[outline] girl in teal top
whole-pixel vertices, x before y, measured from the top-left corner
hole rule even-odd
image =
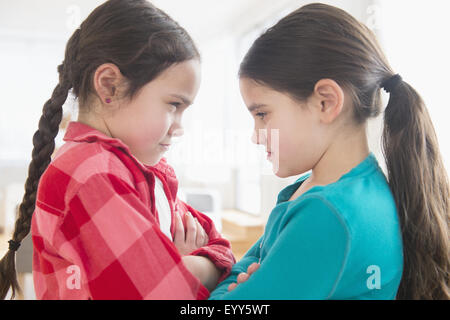
[[[402,273],[402,240],[394,201],[385,178],[374,156],[371,152],[366,159],[334,183],[323,186],[315,186],[293,201],[288,200],[310,174],[305,175],[279,193],[277,204],[271,213],[264,234],[258,241],[233,268],[230,276],[218,286],[211,295],[211,299],[391,299],[395,297]],[[228,286],[237,280],[238,273],[245,272],[253,262],[260,262],[261,266],[249,279],[228,293]]]
[[[271,212],[263,235],[233,268],[230,274],[211,294],[212,299],[448,299],[450,266],[449,223],[449,185],[431,120],[419,94],[390,67],[373,33],[364,25],[344,11],[329,5],[315,3],[304,6],[288,15],[260,36],[253,44],[240,66],[240,89],[244,101],[254,119],[253,141],[265,147],[276,175],[283,178],[308,173],[280,192],[275,208]],[[377,116],[384,111],[384,125],[382,139],[387,171],[386,177],[368,147],[366,129],[368,119]],[[380,87],[390,94],[387,106],[382,110]]]

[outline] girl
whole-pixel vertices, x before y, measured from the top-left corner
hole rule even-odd
[[[182,134],[181,116],[194,99],[200,83],[199,54],[190,36],[170,17],[144,0],[110,0],[96,8],[74,33],[67,44],[64,61],[58,68],[60,78],[51,98],[44,106],[38,129],[33,138],[34,147],[23,200],[8,251],[0,264],[0,294],[3,299],[11,286],[12,298],[19,288],[16,279],[14,258],[21,241],[31,229],[34,248],[33,273],[37,299],[205,299],[220,278],[227,275],[234,261],[229,242],[220,237],[211,220],[178,199],[176,175],[161,155],[169,148],[172,138]],[[71,87],[79,102],[79,121],[70,122],[64,138],[66,142],[51,159],[62,114],[62,106]]]
[[[210,296],[214,299],[449,299],[449,187],[431,120],[420,96],[411,86],[392,71],[372,32],[344,11],[324,4],[309,4],[291,13],[269,29],[255,41],[240,66],[240,87],[243,98],[255,120],[255,142],[265,146],[272,162],[277,161],[279,169],[276,174],[280,177],[294,176],[313,169],[279,193],[277,203],[268,220],[264,234],[233,268],[231,274]],[[367,120],[381,113],[380,86],[391,94],[384,115],[383,150],[389,175],[386,179],[367,143],[366,128]],[[272,150],[271,131],[278,130],[279,141],[278,148]]]

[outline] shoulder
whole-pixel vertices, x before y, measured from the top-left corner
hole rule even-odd
[[[58,151],[56,155],[44,172],[39,182],[37,200],[48,203],[51,198],[63,203],[73,196],[81,186],[92,180],[102,176],[112,176],[126,182],[131,185],[134,185],[133,176],[131,172],[115,153],[106,146],[99,143],[79,142],[66,142]]]
[[[66,149],[56,157],[52,163],[54,167],[68,175],[80,183],[84,182],[92,176],[101,173],[107,173],[119,176],[126,180],[132,176],[129,168],[124,163],[113,151],[114,147],[95,142],[91,143],[87,142],[74,142],[65,144]]]
[[[284,219],[285,223],[289,221],[297,221],[297,223],[305,224],[309,223],[321,228],[326,228],[326,226],[334,226],[332,227],[342,229],[342,231],[350,237],[351,232],[350,225],[345,216],[339,210],[325,195],[318,193],[308,193],[292,202],[288,205]]]
[[[372,252],[373,257],[376,248],[393,248],[392,255],[398,254],[401,250],[401,236],[400,225],[395,202],[386,180],[382,172],[377,170],[367,175],[349,178],[324,187],[312,189],[290,205],[291,215],[302,214],[309,216],[311,221],[321,216],[322,223],[331,223],[337,219],[346,230],[352,240],[357,246],[359,254],[364,255],[368,252]],[[381,255],[387,252],[376,252]]]
[[[352,177],[348,177],[331,184],[324,186],[318,186],[314,187],[304,195],[313,196],[319,199],[335,212],[339,214],[352,228],[356,226],[362,226],[373,223],[377,220],[396,219],[396,207],[394,199],[384,174],[378,170],[373,170],[367,174]],[[298,200],[302,201],[302,196]]]

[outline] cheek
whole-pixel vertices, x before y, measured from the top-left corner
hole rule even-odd
[[[128,137],[129,143],[133,145],[136,148],[143,149],[147,149],[155,144],[160,143],[164,138],[167,134],[170,123],[170,117],[162,113],[154,113],[150,114],[142,114],[139,116],[136,115],[132,124],[130,123],[129,129],[127,131],[126,136]]]
[[[160,118],[159,121],[154,121],[157,119],[153,119],[149,121],[143,121],[140,125],[139,133],[135,135],[135,139],[142,145],[149,145],[161,142],[167,134],[170,124],[168,119]]]
[[[311,162],[311,159],[315,157],[317,153],[321,148],[321,144],[320,135],[314,126],[305,119],[304,121],[299,120],[285,125],[279,132],[279,153],[280,161],[292,161],[296,163],[307,163]]]

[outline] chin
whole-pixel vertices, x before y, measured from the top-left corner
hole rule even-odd
[[[287,178],[291,176],[293,176],[293,174],[289,174],[284,172],[280,172],[280,169],[278,172],[274,172],[275,175],[280,178]]]
[[[292,175],[286,170],[281,167],[276,168],[274,164],[272,168],[274,174],[278,177],[282,178],[286,178]]]
[[[287,168],[286,166],[282,167],[284,166],[279,165],[277,172],[276,169],[277,169],[274,165],[273,168],[273,172],[277,177],[282,178],[286,178],[299,175],[300,174],[304,172],[297,169],[291,168]]]
[[[158,158],[152,162],[151,166],[153,166],[157,164],[161,161],[162,157],[160,157]]]
[[[153,166],[159,163],[162,157],[162,156],[154,158],[156,157],[142,159],[137,158],[140,161],[144,164],[148,166]]]

